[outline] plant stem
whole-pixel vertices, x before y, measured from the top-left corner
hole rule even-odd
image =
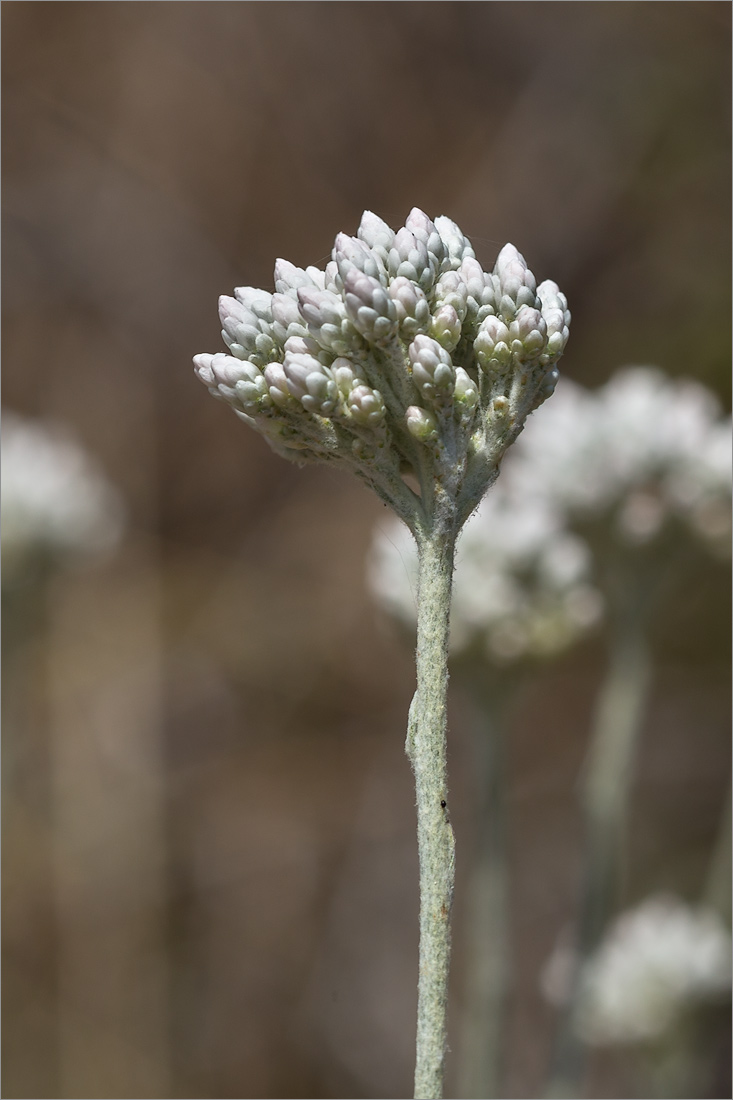
[[[599,944],[617,898],[621,876],[624,830],[633,766],[650,676],[650,657],[647,649],[641,613],[628,611],[617,622],[612,640],[608,672],[600,693],[591,741],[582,777],[582,799],[585,830],[585,853],[575,958],[569,998],[561,1014],[548,1097],[567,1098],[577,1095],[585,1065],[585,1046],[575,1032],[574,1025],[583,966]]]
[[[507,694],[494,677],[486,677],[485,667],[475,672],[474,683],[488,680],[485,690],[471,692],[479,696],[482,724],[474,733],[474,763],[479,791],[477,811],[478,832],[467,900],[467,963],[465,976],[459,1081],[459,1092],[462,1097],[488,1098],[499,1096],[502,1063],[504,1011],[509,978],[508,929],[508,882],[506,846],[504,713]]]
[[[419,580],[417,654],[417,689],[411,705],[406,748],[415,776],[417,804],[420,881],[420,936],[415,1088],[415,1100],[438,1100],[443,1096],[448,981],[450,950],[450,921],[454,883],[454,838],[448,811],[446,752],[449,618],[455,543],[454,522],[434,523],[429,531],[419,533]]]
[[[701,899],[703,904],[717,912],[726,923],[731,924],[731,850],[732,844],[731,821],[731,789],[730,784],[722,813],[718,834],[708,868]]]

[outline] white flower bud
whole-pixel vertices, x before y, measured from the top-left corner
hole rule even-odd
[[[353,347],[358,338],[353,326],[347,317],[343,298],[328,290],[321,291],[311,287],[301,287],[298,291],[298,300],[300,312],[307,324],[311,334],[323,348],[331,351],[338,355],[347,354]]]
[[[331,357],[309,334],[304,337],[296,336],[292,336],[287,339],[284,344],[284,353],[289,352],[295,354],[305,354],[310,355],[319,360],[325,365],[329,365]]]
[[[239,287],[234,290],[235,298],[248,310],[263,322],[268,323],[272,322],[271,301],[272,295],[268,292],[258,288],[246,287]]]
[[[210,388],[215,386],[215,380],[211,366],[212,361],[214,357],[211,353],[201,353],[193,356],[194,372],[200,381],[205,385]]]
[[[332,257],[337,266],[341,282],[345,283],[347,273],[354,269],[385,285],[388,281],[383,260],[359,239],[342,233],[337,235],[334,248],[332,252]]]
[[[527,304],[532,306],[536,305],[536,282],[523,257],[513,245],[507,244],[501,249],[495,264],[494,273],[498,280],[502,301],[505,297],[517,307]]]
[[[274,280],[276,293],[296,299],[298,288],[305,286],[314,286],[318,287],[318,283],[312,278],[310,272],[318,269],[304,270],[283,259],[278,259],[275,264],[274,273]]]
[[[267,365],[264,371],[264,377],[268,388],[268,392],[271,399],[277,406],[284,407],[292,402],[292,395],[288,384],[288,380],[281,363],[275,362]]]
[[[438,424],[434,415],[426,410],[417,406],[409,406],[406,411],[406,423],[408,430],[412,436],[422,442],[432,441],[437,438],[438,430]]]
[[[267,396],[267,388],[261,370],[254,364],[223,353],[212,355],[199,355],[194,358],[195,371],[200,380],[207,386],[213,395],[237,407],[248,409],[258,406],[262,398]]]
[[[512,349],[520,359],[536,357],[546,349],[547,325],[540,311],[528,306],[521,306],[509,328]]]
[[[278,292],[272,296],[272,311],[273,317],[272,332],[276,342],[282,345],[292,336],[306,337],[307,333],[307,328],[298,307],[297,296]]]
[[[450,305],[444,305],[433,316],[429,333],[448,351],[452,351],[458,344],[461,336],[461,323],[455,309]]]
[[[509,329],[499,318],[493,315],[489,315],[483,321],[474,342],[474,351],[480,366],[486,370],[494,370],[504,368],[509,364],[511,357],[510,343],[511,339]]]
[[[496,292],[495,281],[493,276],[483,271],[479,262],[474,258],[469,256],[464,259],[459,270],[460,277],[466,288],[466,318],[477,327],[487,316],[495,314],[498,310],[498,298]]]
[[[218,354],[213,357],[211,364],[211,371],[221,392],[225,393],[227,389],[231,388],[236,391],[241,385],[254,386],[260,397],[266,393],[262,372],[254,364],[223,354]]]
[[[455,400],[469,410],[474,409],[478,403],[479,399],[479,395],[477,385],[465,369],[461,367],[457,367],[454,394]]]
[[[453,307],[461,323],[465,318],[467,312],[468,288],[460,273],[454,270],[450,270],[442,274],[434,288],[432,298],[435,311],[446,305]]]
[[[389,292],[395,304],[397,318],[401,329],[406,338],[412,338],[421,332],[426,332],[430,322],[430,310],[428,301],[423,291],[416,284],[406,277],[398,277],[390,285]]]
[[[351,361],[343,357],[334,359],[331,365],[331,371],[341,393],[345,396],[349,394],[356,383],[356,377],[354,365]]]
[[[393,231],[381,218],[369,211],[365,211],[362,217],[357,234],[358,238],[363,242],[386,263],[389,251],[393,244],[395,235]]]
[[[442,267],[455,270],[460,267],[464,259],[476,257],[474,251],[470,243],[455,222],[443,215],[435,219],[435,225],[444,244],[445,254]]]
[[[338,401],[339,393],[338,386],[330,370],[310,355],[295,354],[288,352],[283,362],[283,369],[290,393],[299,400],[307,411],[327,416],[334,410]]]
[[[391,278],[404,277],[419,285],[426,293],[433,284],[438,265],[434,256],[428,252],[427,246],[421,241],[407,228],[403,228],[398,231],[388,255],[388,268]]]
[[[412,367],[413,381],[424,397],[434,400],[446,397],[452,393],[455,381],[455,371],[450,356],[436,340],[424,335],[418,335],[407,350]]]
[[[349,394],[347,403],[350,414],[356,422],[367,427],[376,428],[384,419],[386,409],[380,392],[360,383],[354,387]]]
[[[352,267],[344,276],[344,295],[347,313],[357,330],[371,343],[382,340],[395,330],[397,322],[397,314],[393,300],[378,280]]]
[[[547,343],[546,352],[549,360],[557,360],[562,354],[566,345],[569,335],[570,312],[567,308],[567,299],[560,291],[556,283],[550,280],[545,280],[537,289],[537,294],[541,307],[542,314],[547,327]]]
[[[415,239],[423,243],[431,256],[435,259],[438,270],[445,256],[445,248],[441,237],[433,221],[419,208],[415,207],[411,211],[406,220],[405,227],[414,235]]]
[[[227,296],[221,296],[219,300],[219,313],[222,326],[222,335],[232,354],[241,359],[256,358],[260,364],[266,362],[275,352],[277,347],[272,330],[272,318],[271,295],[261,291],[255,292],[250,288],[237,288],[237,299]]]

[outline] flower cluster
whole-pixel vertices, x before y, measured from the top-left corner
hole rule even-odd
[[[453,657],[475,654],[497,664],[556,655],[588,631],[600,618],[603,606],[601,596],[589,581],[591,562],[586,543],[565,529],[556,512],[533,501],[524,502],[505,492],[500,480],[465,525],[459,541],[452,602],[450,646]],[[376,531],[368,566],[368,581],[375,598],[390,615],[409,626],[415,624],[418,564],[415,544],[405,526],[396,520]]]
[[[731,520],[731,419],[723,417],[717,399],[707,388],[691,380],[673,380],[654,367],[622,369],[597,391],[588,391],[565,379],[543,417],[533,420],[505,469],[514,495],[552,501],[572,521],[606,517],[621,540],[636,545],[653,540],[663,529],[667,521],[676,518],[714,547],[727,546]]]
[[[503,464],[501,479],[468,522],[459,543],[454,585],[451,640],[454,656],[480,644],[487,659],[500,662],[553,655],[580,638],[600,617],[604,603],[597,586],[604,582],[584,533],[583,519],[601,518],[615,530],[623,542],[634,545],[651,541],[674,516],[709,545],[726,547],[731,518],[731,421],[722,417],[715,397],[701,385],[688,381],[676,382],[651,368],[623,369],[598,391],[589,391],[563,378],[551,403],[539,418],[532,418]],[[376,598],[390,615],[405,623],[415,622],[417,553],[409,533],[397,521],[376,531],[369,566],[369,584]]]
[[[731,949],[729,932],[714,912],[703,908],[694,908],[672,896],[661,895],[649,898],[640,905],[617,918],[596,952],[582,968],[575,1022],[576,1030],[586,1042],[596,1045],[647,1041],[663,1034],[686,1008],[696,1003],[724,995],[731,985]],[[572,955],[567,951],[556,951],[545,971],[544,991],[551,1001],[562,1003],[567,995],[567,984],[563,979],[573,965]]]
[[[406,489],[403,474],[414,473],[424,491],[430,481],[439,481],[459,504],[460,522],[470,514],[497,472],[502,455],[521,430],[526,416],[552,393],[557,377],[556,363],[565,348],[570,317],[565,299],[554,282],[537,283],[519,252],[509,243],[500,251],[492,272],[484,272],[467,238],[452,220],[413,210],[397,233],[376,215],[365,212],[355,237],[339,234],[325,270],[276,261],[273,292],[244,287],[220,299],[219,310],[227,353],[197,355],[194,360],[197,377],[281,454],[296,461],[336,461],[362,476],[411,525],[417,497]]]
[[[2,455],[2,516],[3,546],[7,576],[31,552],[40,550],[61,555],[80,555],[97,553],[114,547],[122,532],[123,510],[120,497],[85,451],[60,426],[32,422],[14,413],[4,411],[0,442]]]

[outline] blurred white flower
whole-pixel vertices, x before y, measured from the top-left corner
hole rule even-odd
[[[732,437],[731,418],[723,418],[717,398],[701,384],[687,380],[673,380],[654,368],[627,368],[618,372],[602,388],[590,392],[562,377],[553,400],[539,418],[533,416],[505,464],[502,476],[517,497],[533,495],[556,504],[572,518],[610,514],[618,533],[631,543],[649,542],[672,514],[684,520],[694,532],[717,545],[726,541],[730,528],[731,459]]]
[[[672,896],[657,895],[616,918],[600,947],[582,969],[575,1018],[575,1028],[585,1041],[594,1045],[647,1041],[664,1033],[685,1009],[697,1002],[720,997],[731,987],[731,941],[730,932],[712,910],[692,907]],[[565,946],[559,946],[545,967],[542,983],[547,999],[558,1005],[566,1002],[573,963],[573,953]]]
[[[27,554],[36,550],[75,556],[99,553],[112,548],[120,538],[123,525],[123,509],[120,495],[99,470],[96,464],[63,427],[29,420],[4,410],[0,435],[2,540],[5,569],[11,573]]]
[[[584,542],[564,530],[556,514],[535,500],[517,502],[498,487],[492,490],[467,522],[458,543],[451,618],[451,650],[456,655],[478,644],[490,660],[502,663],[526,657],[545,657],[566,648],[598,620],[602,609],[601,597],[588,581],[590,558]],[[414,540],[404,525],[395,521],[380,526],[374,541],[368,567],[370,588],[387,613],[411,626],[416,620],[417,556]]]

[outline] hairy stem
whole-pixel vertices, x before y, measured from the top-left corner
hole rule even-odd
[[[585,1048],[574,1029],[574,1017],[578,1007],[579,984],[583,966],[599,944],[618,896],[622,867],[624,831],[633,767],[650,677],[650,659],[645,640],[641,614],[627,613],[616,626],[607,675],[598,700],[595,721],[582,781],[582,796],[585,830],[585,851],[576,947],[576,955],[569,998],[560,1018],[548,1097],[569,1098],[577,1095],[585,1065]]]
[[[420,880],[420,932],[417,1035],[414,1097],[420,1100],[432,1100],[443,1096],[450,939],[450,922],[454,883],[454,838],[447,806],[446,730],[448,630],[455,540],[454,523],[434,522],[430,531],[419,534],[420,555],[417,655],[417,689],[411,706],[406,749],[415,775],[417,803]]]
[[[467,892],[466,917],[467,964],[464,980],[461,1035],[461,1053],[458,1084],[460,1096],[482,1098],[499,1097],[504,1039],[504,1012],[510,973],[508,934],[508,872],[506,847],[504,718],[507,693],[493,677],[486,677],[484,669],[478,668],[475,679],[482,689],[475,690],[481,710],[482,724],[474,733],[474,766],[479,790],[478,795],[476,848]]]

